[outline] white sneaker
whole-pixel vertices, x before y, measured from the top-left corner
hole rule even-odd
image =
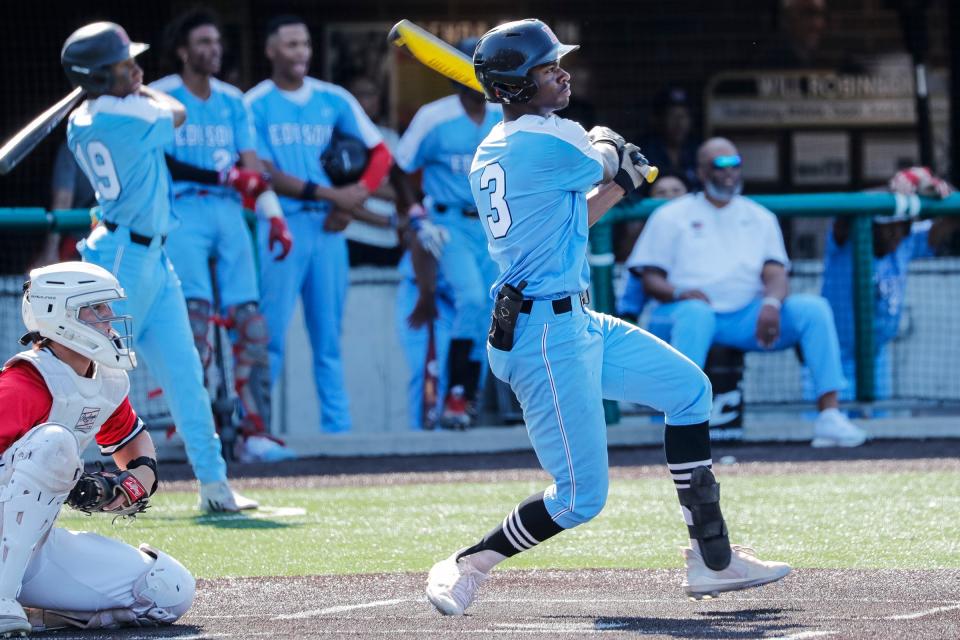
[[[256,435],[252,435],[245,438],[240,447],[239,461],[246,463],[253,462],[278,462],[296,459],[298,455],[289,448],[270,438]]]
[[[683,584],[684,591],[691,599],[698,600],[716,597],[722,592],[739,590],[758,586],[780,580],[791,572],[790,566],[784,563],[765,561],[758,558],[752,548],[739,545],[732,545],[731,561],[727,568],[720,571],[713,571],[706,566],[698,548],[683,548],[682,553],[686,561],[686,579]]]
[[[0,598],[0,637],[4,638],[19,637],[25,637],[31,631],[32,627],[23,608],[17,600],[10,598]]]
[[[814,423],[814,436],[810,446],[817,447],[857,447],[863,444],[867,439],[866,432],[852,423],[846,416],[837,409],[827,409],[820,412]]]
[[[226,480],[220,482],[202,483],[200,487],[200,497],[199,510],[209,512],[238,512],[242,510],[255,509],[259,507],[258,502],[247,498],[234,491],[230,487]]]
[[[429,572],[426,594],[430,602],[442,613],[446,615],[463,615],[465,610],[474,600],[477,588],[487,580],[488,575],[478,570],[472,565],[467,557],[457,560],[456,557],[462,550],[456,552],[448,558],[436,563]]]

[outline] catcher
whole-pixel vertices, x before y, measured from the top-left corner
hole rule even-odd
[[[126,298],[116,278],[103,268],[89,263],[67,262],[32,270],[22,300],[22,317],[28,331],[20,343],[33,345],[5,363],[0,378],[0,505],[0,638],[56,627],[105,628],[173,623],[190,608],[194,595],[195,579],[177,560],[143,543],[138,549],[96,534],[52,527],[64,503],[88,513],[102,513],[113,517],[132,516],[144,510],[157,487],[156,453],[149,433],[130,405],[128,371],[136,366],[129,316],[114,316],[110,305]],[[112,456],[119,469],[84,474],[81,453],[94,438],[103,454]]]

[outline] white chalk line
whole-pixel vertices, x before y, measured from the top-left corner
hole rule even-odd
[[[349,605],[340,605],[318,609],[310,610],[292,614],[283,614],[273,617],[274,620],[290,620],[310,618],[362,609],[389,606],[414,601],[406,598],[394,599],[368,602]]]
[[[906,620],[913,620],[936,614],[960,609],[960,603],[951,605],[940,607],[918,612],[884,617],[880,620],[895,620],[899,621]]]

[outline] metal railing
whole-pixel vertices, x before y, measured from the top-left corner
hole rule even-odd
[[[852,217],[851,236],[853,255],[853,306],[855,318],[857,400],[867,402],[875,400],[874,339],[873,237],[871,220],[876,216],[911,214],[926,218],[948,215],[960,215],[960,192],[941,200],[879,192],[844,193],[825,193],[751,196],[751,199],[781,217]],[[600,312],[614,313],[613,268],[613,225],[619,222],[645,219],[667,201],[648,199],[640,202],[620,204],[606,214],[590,231],[590,258],[594,308]],[[608,423],[615,423],[620,419],[616,403],[607,402],[606,407]]]

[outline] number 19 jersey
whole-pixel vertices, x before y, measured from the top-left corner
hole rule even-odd
[[[490,291],[492,298],[502,284],[518,285],[526,280],[525,297],[537,299],[556,299],[586,290],[589,285],[589,267],[587,259],[588,223],[586,195],[603,177],[603,158],[591,145],[585,131],[578,123],[555,116],[525,115],[518,119],[496,125],[477,150],[470,172],[470,185],[487,237],[490,255],[499,266],[500,274]]]
[[[68,143],[79,165],[95,190],[103,219],[127,227],[133,232],[148,236],[163,235],[169,232],[171,203],[170,177],[164,158],[164,149],[174,143],[173,114],[167,106],[143,95],[132,94],[122,98],[106,95],[85,102],[70,115],[67,128]]]

